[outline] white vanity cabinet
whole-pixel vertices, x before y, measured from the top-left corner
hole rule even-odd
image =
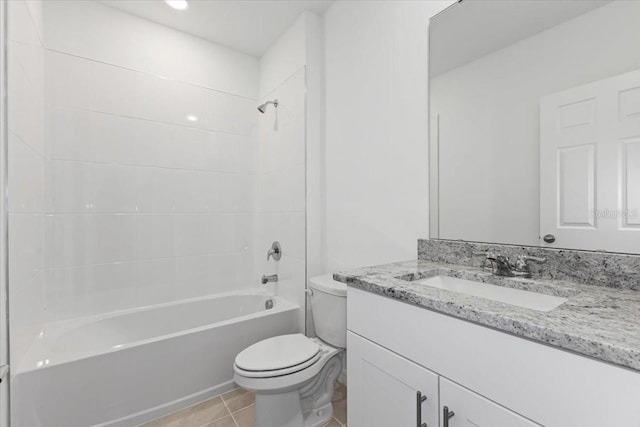
[[[444,418],[448,418],[448,427],[495,427],[499,426],[518,427],[532,427],[540,425],[528,420],[485,398],[442,377],[440,379],[440,405],[441,409],[442,425],[445,425]]]
[[[534,426],[557,427],[640,427],[640,373],[535,342],[399,301],[349,287],[347,299],[348,356],[348,426],[353,427],[397,427],[421,426],[424,422],[429,427],[525,427]],[[428,398],[420,407],[422,418],[418,423],[417,391]],[[455,413],[446,423],[444,417],[444,406]]]
[[[348,394],[349,415],[348,425],[373,427],[409,426],[421,426],[424,422],[429,427],[436,427],[438,423],[438,375],[404,358],[357,335],[349,332],[347,336],[348,360]]]
[[[439,425],[439,418],[443,417],[440,425],[444,425],[444,413],[449,414],[448,427],[494,427],[498,426],[519,427],[532,427],[538,425],[442,377],[380,346],[349,331],[348,336],[349,399],[349,416],[348,425],[374,427],[410,426],[425,427],[435,427]]]

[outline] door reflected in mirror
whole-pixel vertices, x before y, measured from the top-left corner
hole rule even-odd
[[[472,1],[457,3],[430,21],[430,236],[434,238],[631,253],[640,253],[640,48],[640,2],[630,1]]]

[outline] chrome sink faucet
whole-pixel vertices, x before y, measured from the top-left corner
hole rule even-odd
[[[489,252],[474,253],[474,255],[481,255],[485,256],[485,266],[491,266],[493,274],[500,276],[511,277],[518,277],[531,278],[532,275],[529,263],[527,262],[532,261],[542,263],[546,262],[546,258],[535,257],[531,256],[523,255],[518,256],[515,263],[511,263],[510,259],[506,256],[488,251]]]

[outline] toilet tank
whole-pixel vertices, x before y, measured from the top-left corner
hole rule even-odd
[[[317,336],[325,342],[339,348],[346,348],[346,296],[347,288],[346,284],[333,280],[332,274],[310,278],[309,282],[309,286],[312,291],[310,298],[314,325]]]

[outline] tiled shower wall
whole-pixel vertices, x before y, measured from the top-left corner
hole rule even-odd
[[[171,29],[125,14],[95,2],[44,2],[43,9],[33,9],[34,2],[10,1],[11,46],[10,50],[10,208],[12,352],[19,354],[42,323],[256,286],[254,267],[255,200],[257,164],[257,136],[258,60]]]
[[[29,341],[28,337],[33,336],[44,316],[44,253],[43,249],[44,231],[44,204],[43,177],[45,160],[43,138],[43,106],[44,98],[43,59],[44,51],[41,41],[40,2],[10,1],[8,5],[8,129],[8,151],[9,159],[8,170],[10,190],[9,211],[9,296],[12,306],[10,311],[11,337],[11,358],[23,352]]]
[[[319,65],[310,61],[314,48],[319,50],[319,16],[305,11],[279,38],[260,59],[260,102],[279,99],[278,109],[270,107],[259,117],[259,137],[258,188],[256,222],[256,266],[258,274],[278,274],[280,282],[272,286],[278,294],[301,307],[298,316],[298,329],[305,332],[305,293],[307,265],[319,265],[317,252],[307,252],[310,245],[305,233],[315,232],[314,237],[319,234],[318,222],[311,224],[308,220],[310,215],[308,194],[318,195],[321,190],[317,187],[308,188],[308,167],[313,164],[320,168],[321,162],[320,156],[310,159],[308,147],[318,139],[307,137],[309,130],[309,99],[320,94],[319,87],[308,85],[309,69],[318,72]],[[283,256],[279,262],[266,261],[266,251],[275,239],[282,244]],[[309,328],[307,332],[313,335],[313,330]],[[317,255],[310,260],[310,255]]]
[[[46,145],[50,151],[46,165],[46,231],[51,243],[51,286],[46,286],[45,297],[48,310],[54,318],[82,315],[205,295],[250,286],[252,278],[250,274],[253,221],[255,131],[256,125],[255,100],[65,54],[49,51],[45,56],[46,94],[45,99]]]
[[[252,272],[255,153],[257,127],[256,96],[247,96],[251,87],[235,95],[233,85],[222,86],[192,79],[178,71],[166,78],[166,68],[115,58],[105,64],[103,50],[126,49],[114,35],[96,53],[94,45],[79,48],[57,38],[45,55],[45,179],[46,241],[49,252],[44,296],[48,321],[147,305],[250,287],[255,283]],[[157,46],[149,39],[147,49],[161,56],[169,41],[179,37],[181,50],[193,49],[193,59],[174,66],[177,71],[181,67],[208,67],[207,61],[228,60],[221,68],[254,66],[257,80],[257,61],[232,51],[224,52],[221,58],[210,58],[194,46],[202,41],[98,5],[84,6],[71,3],[69,18],[85,26],[96,13],[111,26],[107,31],[115,32],[124,27],[138,27],[139,35],[149,35],[149,31],[163,31],[164,46]],[[53,5],[54,10],[45,9],[45,25],[59,24],[61,5]]]
[[[298,325],[300,331],[304,331],[305,283],[305,259],[306,253],[305,236],[305,72],[304,66],[262,98],[262,102],[268,99],[279,99],[278,111],[270,107],[260,119],[258,193],[257,202],[256,265],[259,274],[278,274],[279,280],[276,285],[271,285],[278,294],[300,306]],[[266,260],[266,252],[273,241],[279,241],[282,246],[282,259],[277,262]]]

